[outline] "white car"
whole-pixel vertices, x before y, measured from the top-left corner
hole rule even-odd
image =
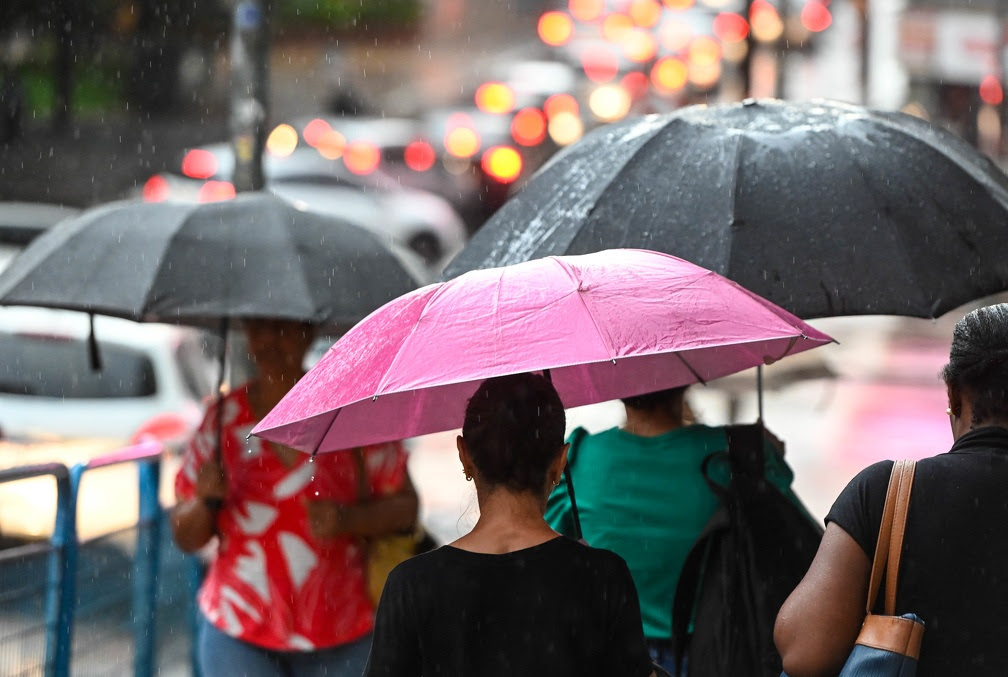
[[[94,329],[102,369],[94,370],[89,353],[89,322],[86,314],[69,311],[0,306],[0,438],[18,441],[47,441],[75,438],[99,438],[125,444],[146,432],[166,440],[186,437],[201,420],[203,400],[213,391],[216,362],[215,352],[203,333],[193,329],[163,325],[141,324],[115,318],[95,316]]]
[[[399,184],[398,180],[376,171],[364,177],[349,172],[340,161],[326,159],[313,148],[302,146],[283,158],[268,154],[263,156],[267,190],[280,197],[310,209],[342,218],[389,238],[391,242],[414,251],[422,257],[429,270],[428,278],[433,279],[464,246],[468,232],[465,223],[450,203],[440,195]],[[162,173],[149,178],[142,191],[143,200],[212,201],[234,197],[234,188],[230,181],[234,166],[233,152],[229,144],[219,143],[190,150],[186,157],[197,157],[208,165],[195,171],[183,160],[182,174]]]

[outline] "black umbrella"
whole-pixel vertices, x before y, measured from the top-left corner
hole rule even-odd
[[[222,318],[257,317],[304,321],[320,326],[348,327],[388,301],[419,286],[409,265],[374,233],[347,221],[301,209],[272,195],[252,193],[224,202],[204,204],[120,202],[94,208],[53,228],[31,244],[0,275],[0,304],[52,307],[125,317],[132,320],[216,326]]]
[[[610,248],[635,247],[667,252],[716,271],[803,318],[880,313],[933,318],[963,303],[1008,288],[1008,180],[996,166],[956,136],[909,115],[874,111],[835,102],[746,101],[740,104],[689,107],[672,114],[648,116],[601,127],[555,157],[485,224],[444,273],[450,278],[472,269],[500,266],[549,255],[586,253]]]

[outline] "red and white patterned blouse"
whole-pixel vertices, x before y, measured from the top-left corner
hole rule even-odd
[[[268,447],[269,443],[254,437],[246,439],[255,423],[246,386],[233,390],[224,400],[221,457],[227,479],[228,495],[218,515],[219,546],[198,595],[198,605],[208,620],[225,634],[268,649],[306,651],[352,642],[372,631],[374,610],[366,589],[364,549],[355,537],[340,537],[325,541],[316,540],[309,529],[304,502],[313,497],[351,504],[358,501],[355,455],[340,452],[301,457],[289,468]],[[363,448],[371,495],[386,495],[400,491],[406,477],[406,454],[400,442]],[[213,456],[216,444],[217,404],[211,406],[188,448],[174,485],[179,500],[193,498],[198,468]]]

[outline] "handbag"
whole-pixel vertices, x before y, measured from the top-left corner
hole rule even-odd
[[[873,562],[867,602],[867,615],[853,649],[838,677],[915,677],[924,628],[924,622],[913,613],[895,616],[895,605],[898,577],[906,519],[916,462],[909,460],[895,462],[890,479]],[[884,571],[886,579],[884,615],[872,614],[879,593]]]
[[[373,603],[377,605],[388,576],[397,565],[415,555],[433,549],[436,545],[419,522],[414,530],[408,533],[387,535],[368,539],[366,543],[366,573],[368,593]],[[367,502],[371,497],[368,482],[363,450],[359,447],[354,449],[356,467],[358,498],[359,502]]]

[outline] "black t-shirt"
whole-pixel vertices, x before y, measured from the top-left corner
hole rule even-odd
[[[917,462],[909,507],[897,590],[896,613],[916,613],[926,622],[917,677],[956,675],[985,676],[1008,676],[1008,428],[984,427],[961,436],[949,452]],[[837,499],[825,521],[835,523],[854,538],[871,559],[874,553],[893,461],[884,461],[870,466],[855,477]]]
[[[609,551],[590,548],[563,536],[531,548],[500,555],[474,553],[447,546],[411,559],[396,567],[388,578],[378,609],[370,658],[364,674],[368,677],[525,677],[550,676],[646,677],[653,671],[644,640],[637,594],[625,561]]]

